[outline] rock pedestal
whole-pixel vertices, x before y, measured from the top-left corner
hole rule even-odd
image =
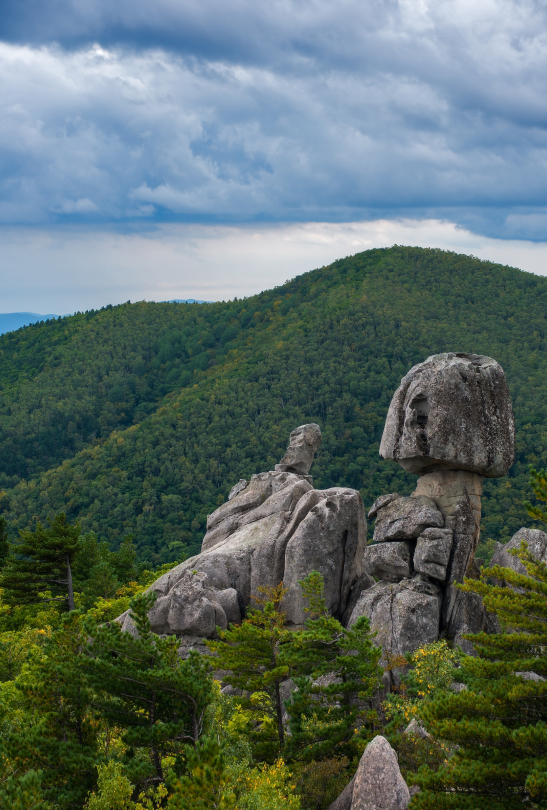
[[[482,482],[484,477],[498,477],[506,474],[514,458],[514,424],[507,382],[499,364],[487,356],[448,353],[433,356],[413,368],[403,379],[391,402],[380,448],[380,455],[397,461],[406,470],[419,476],[416,488],[409,498],[392,493],[378,498],[368,515],[376,520],[372,546],[365,551],[365,570],[380,581],[361,595],[352,611],[350,624],[360,615],[368,616],[384,651],[395,654],[411,651],[437,639],[442,630],[459,643],[462,633],[486,628],[488,622],[484,609],[455,587],[471,568],[480,532]]]

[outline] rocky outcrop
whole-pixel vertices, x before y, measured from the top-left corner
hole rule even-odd
[[[319,425],[313,423],[307,425],[301,426],[292,431],[290,435],[289,446],[279,464],[274,467],[276,471],[292,472],[301,475],[307,475],[310,470],[314,456],[321,444],[321,431]]]
[[[447,353],[433,356],[413,368],[403,379],[391,402],[380,448],[380,456],[398,461],[404,469],[419,475],[416,489],[409,498],[392,493],[379,496],[369,513],[369,519],[376,519],[372,546],[366,549],[365,570],[380,581],[358,598],[349,620],[353,624],[359,615],[367,615],[385,653],[400,654],[437,640],[442,630],[470,653],[474,652],[471,644],[462,638],[465,633],[496,630],[495,622],[485,611],[480,597],[462,592],[455,587],[473,567],[474,556],[479,540],[483,478],[505,475],[514,459],[514,424],[507,383],[500,365],[486,356]],[[532,540],[546,554],[547,538]],[[511,557],[511,567],[520,564]]]
[[[353,625],[360,616],[367,616],[370,621],[371,629],[377,633],[376,643],[381,646],[385,656],[404,655],[438,639],[442,596],[441,589],[433,583],[412,578],[395,583],[380,581],[362,593],[351,615],[349,626]]]
[[[384,737],[379,735],[374,738],[367,746],[361,758],[355,777],[352,795],[351,810],[406,810],[410,801],[410,795],[408,787],[401,774],[395,752]]]
[[[526,575],[527,571],[524,565],[519,559],[510,553],[513,550],[519,550],[523,541],[527,544],[529,553],[540,562],[547,563],[547,533],[540,530],[534,529],[521,528],[506,544],[496,543],[496,547],[490,565],[492,566],[496,565],[511,569],[517,573]]]
[[[436,469],[467,470],[488,477],[498,477],[506,474],[514,459],[514,424],[509,390],[502,367],[492,358],[473,354],[445,353],[429,357],[426,361],[415,366],[404,377],[391,402],[380,447],[381,457],[397,460],[407,471],[422,474]]]
[[[255,475],[248,481],[241,479],[231,491],[228,501],[209,516],[201,553],[168,572],[150,587],[159,596],[149,615],[154,632],[183,636],[210,637],[230,623],[240,621],[244,610],[259,593],[260,587],[275,587],[282,582],[287,590],[282,606],[289,624],[299,625],[305,622],[304,602],[298,581],[314,570],[323,574],[326,606],[332,614],[341,618],[347,611],[357,581],[364,587],[368,583],[363,571],[363,557],[366,545],[366,521],[363,503],[358,491],[346,488],[314,489],[308,473],[312,458],[321,438],[318,425],[306,425],[293,431],[289,448],[276,470]]]

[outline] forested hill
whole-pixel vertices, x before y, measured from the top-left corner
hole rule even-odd
[[[416,479],[377,455],[389,399],[409,367],[442,350],[490,354],[502,364],[509,380],[517,423],[517,460],[508,478],[485,483],[483,540],[505,538],[524,524],[532,525],[521,503],[529,497],[528,464],[544,465],[547,460],[547,279],[443,250],[396,247],[357,254],[298,277],[273,290],[243,300],[210,304],[129,303],[34,325],[0,337],[0,505],[13,531],[63,510],[116,547],[123,535],[133,534],[142,560],[157,565],[198,549],[208,513],[215,509],[238,479],[273,467],[286,447],[289,431],[299,424],[316,420],[323,429],[323,444],[312,469],[316,487],[346,485],[360,489],[367,507],[379,493],[410,492]]]

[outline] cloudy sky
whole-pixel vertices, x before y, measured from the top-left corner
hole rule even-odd
[[[253,293],[332,260],[376,245],[413,244],[450,248],[542,273],[547,270],[547,4],[531,0],[126,0],[2,0],[0,8],[0,311],[26,310],[66,312],[125,300],[195,297],[213,300]]]

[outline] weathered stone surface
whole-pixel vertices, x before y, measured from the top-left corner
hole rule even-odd
[[[404,733],[420,737],[423,739],[427,739],[430,735],[420,724],[415,716],[405,729]]]
[[[341,621],[344,627],[347,627],[352,613],[355,606],[363,591],[374,586],[375,580],[369,575],[364,570],[351,588],[349,594],[347,601],[346,608],[342,617]]]
[[[393,501],[402,497],[404,497],[396,493],[391,493],[378,497],[372,506],[366,518],[370,520],[376,518],[378,511],[389,504]]]
[[[217,628],[226,629],[229,621],[239,622],[241,618],[235,589],[231,588],[221,591],[209,585],[207,573],[187,570],[167,596],[159,597],[149,613],[149,617],[153,632],[202,637],[214,636]]]
[[[428,528],[418,538],[413,560],[414,569],[418,572],[442,581],[445,579],[453,541],[453,529]]]
[[[456,619],[457,605],[463,594],[452,584],[462,582],[472,560],[479,540],[481,512],[482,477],[474,473],[463,471],[438,470],[420,476],[414,495],[431,497],[445,516],[445,528],[453,530],[454,536],[450,558],[447,568],[445,597],[443,603],[443,623],[452,639],[458,631],[458,623]]]
[[[495,615],[486,612],[481,595],[465,592],[460,592],[460,597],[456,604],[451,623],[451,632],[455,647],[459,646],[467,655],[476,655],[475,648],[469,640],[462,638],[466,634],[484,632],[491,633],[500,632],[501,628]]]
[[[352,797],[351,810],[406,810],[410,801],[410,796],[408,788],[401,774],[395,752],[383,736],[377,735],[368,745],[363,754],[356,773]]]
[[[321,431],[319,425],[312,423],[313,424],[302,425],[291,432],[289,446],[280,462],[275,467],[276,471],[290,472],[302,475],[307,475],[311,467],[314,456],[321,444]]]
[[[253,597],[259,596],[259,587],[275,587],[282,581],[287,588],[284,606],[289,624],[302,624],[306,618],[299,580],[316,570],[323,574],[326,606],[336,616],[343,617],[353,587],[363,575],[362,559],[366,545],[366,521],[361,496],[356,490],[336,488],[323,491],[313,489],[307,476],[284,471],[274,471],[253,476],[248,484],[208,518],[208,529],[200,554],[182,563],[157,580],[151,587],[159,596],[150,614],[153,630],[160,633],[209,637],[215,634],[217,626],[223,628],[230,622],[237,622]]]
[[[521,543],[526,542],[531,555],[541,562],[547,562],[547,533],[536,529],[521,528],[505,545],[496,542],[496,548],[490,564],[492,566],[497,565],[503,567],[509,568],[518,573],[526,575],[527,571],[524,565],[518,558],[511,555],[509,551],[520,549]]]
[[[424,362],[413,367],[403,379],[391,402],[380,447],[380,455],[384,458],[396,459],[407,471],[422,474],[438,468],[468,470],[487,477],[498,477],[506,474],[514,460],[514,421],[508,386],[502,367],[494,360],[486,356],[458,353],[445,353],[431,356]]]
[[[389,502],[384,506],[378,509],[373,539],[374,542],[417,538],[427,527],[444,527],[444,519],[433,500],[429,497],[413,496],[411,497],[400,497]]]
[[[411,576],[411,552],[410,543],[393,541],[380,543],[368,546],[365,550],[363,565],[366,573],[377,579],[395,582]]]
[[[362,562],[366,544],[366,520],[362,499],[358,491],[341,488],[333,488],[326,490],[312,490],[301,499],[284,536],[286,541],[284,585],[288,590],[282,602],[282,609],[286,611],[288,622],[296,625],[305,623],[307,602],[303,597],[299,581],[313,570],[322,574],[324,581],[324,596],[327,609],[334,615],[341,618],[346,608],[351,587],[362,573]]]
[[[239,494],[246,488],[248,483],[246,479],[240,479],[236,485],[230,490],[228,497],[228,501],[232,500],[235,497]]]
[[[301,476],[287,472],[268,472],[252,476],[250,482],[243,490],[217,509],[207,520],[207,530],[202,543],[202,551],[206,551],[231,536],[241,528],[271,515],[283,513],[289,516],[302,496],[313,488],[311,484]]]
[[[328,810],[351,810],[352,799],[353,797],[353,792],[355,781],[355,775],[336,800],[329,806]]]
[[[376,644],[381,647],[385,654],[400,655],[411,652],[438,639],[441,603],[441,593],[439,587],[431,583],[415,579],[407,579],[395,584],[382,581],[362,593],[353,611],[348,626],[353,625],[359,616],[365,615],[369,618],[372,630],[377,632]]]

